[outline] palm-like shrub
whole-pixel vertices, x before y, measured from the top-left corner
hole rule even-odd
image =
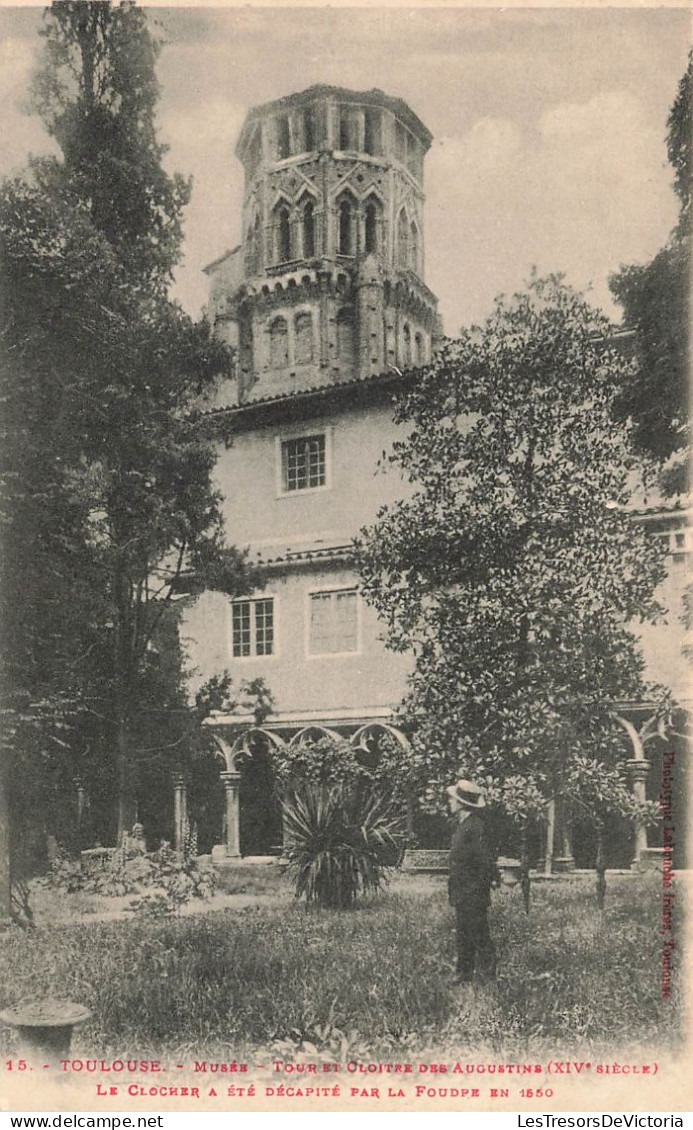
[[[339,784],[331,786],[306,781],[283,801],[285,855],[294,878],[296,897],[305,897],[308,902],[315,901],[322,907],[346,908],[351,906],[359,893],[370,894],[380,889],[388,867],[396,863],[403,838],[401,822],[386,801],[362,784]]]

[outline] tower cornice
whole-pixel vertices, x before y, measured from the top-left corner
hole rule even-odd
[[[366,91],[356,91],[341,87],[324,84],[317,84],[304,90],[287,95],[252,108],[247,115],[236,146],[236,154],[242,161],[246,143],[254,125],[265,117],[286,110],[292,110],[322,99],[330,98],[354,105],[382,108],[388,110],[403,122],[416,136],[427,152],[434,137],[417,115],[403,99],[389,95],[377,88]]]

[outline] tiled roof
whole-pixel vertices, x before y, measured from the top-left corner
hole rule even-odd
[[[332,382],[310,387],[293,389],[291,392],[283,391],[263,397],[258,397],[238,405],[211,409],[205,413],[205,417],[223,415],[237,415],[259,406],[286,401],[290,402],[299,398],[332,392],[344,389],[399,382],[405,384],[412,380],[422,369],[411,369],[403,372],[393,367],[387,371],[354,378],[348,381]]]
[[[275,551],[272,556],[265,555],[262,551],[258,550],[258,563],[267,568],[280,565],[284,566],[293,564],[302,565],[321,560],[347,560],[351,555],[353,551],[350,542],[344,544],[320,548],[291,549],[287,548]]]

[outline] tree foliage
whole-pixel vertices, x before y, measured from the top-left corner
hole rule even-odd
[[[61,157],[32,161],[26,173],[4,184],[0,196],[0,255],[3,281],[0,344],[2,349],[4,570],[1,603],[9,709],[20,730],[43,735],[24,744],[34,757],[48,730],[68,729],[54,737],[72,757],[71,771],[94,762],[119,798],[120,830],[135,817],[126,795],[135,791],[141,747],[182,751],[162,720],[185,709],[180,651],[171,648],[170,629],[187,576],[234,594],[248,590],[256,578],[242,554],[224,544],[219,495],[212,484],[215,448],[200,426],[200,409],[219,378],[229,374],[231,357],[205,321],[194,323],[165,293],[181,248],[181,210],[189,194],[186,182],[165,172],[154,118],[158,89],[153,67],[158,51],[142,13],[129,4],[58,3],[45,14],[46,54],[34,84],[37,105],[47,128],[61,148]],[[159,742],[143,737],[151,712],[158,716]],[[164,651],[177,662],[160,662]]]
[[[288,792],[306,782],[325,787],[342,786],[346,788],[361,788],[388,799],[403,811],[408,795],[403,787],[405,762],[402,749],[392,737],[384,736],[378,739],[377,749],[370,752],[361,747],[356,748],[344,739],[324,736],[273,750],[272,759],[278,786],[281,792]]]
[[[621,419],[631,418],[634,422],[634,438],[640,448],[663,463],[689,444],[688,409],[691,242],[691,151],[693,80],[693,59],[691,55],[668,119],[667,147],[670,161],[674,169],[674,186],[680,201],[679,220],[667,243],[648,264],[623,266],[610,280],[612,291],[623,307],[626,325],[635,329],[640,367],[614,401],[615,414]],[[686,489],[687,469],[685,460],[679,456],[661,477],[665,493],[674,494]]]
[[[411,497],[382,509],[375,524],[363,532],[357,551],[365,594],[387,625],[392,650],[414,650],[415,666],[402,712],[413,733],[412,777],[425,808],[443,810],[444,787],[460,775],[481,781],[490,800],[521,823],[543,816],[550,797],[596,812],[636,812],[626,784],[623,743],[612,714],[615,703],[643,696],[643,665],[630,624],[659,615],[653,592],[664,574],[662,550],[627,513],[633,482],[641,467],[632,453],[628,428],[613,424],[612,411],[616,391],[633,376],[634,365],[612,344],[608,322],[558,278],[533,278],[524,293],[498,300],[489,321],[448,343],[397,408],[397,419],[406,436],[395,443],[392,460],[412,483]]]
[[[161,47],[149,30],[145,13],[133,5],[64,0],[52,6],[43,29],[44,59],[33,80],[33,100],[47,130],[59,145],[63,160],[42,162],[41,172],[47,187],[68,177],[78,197],[88,203],[92,223],[114,249],[120,262],[128,269],[157,284],[168,280],[180,254],[183,208],[189,199],[191,183],[179,175],[169,175],[161,164],[167,148],[157,141],[155,117],[159,88],[154,67]]]

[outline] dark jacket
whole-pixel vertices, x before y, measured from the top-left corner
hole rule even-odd
[[[449,896],[450,902],[454,904],[463,902],[485,906],[490,903],[490,889],[498,873],[482,817],[471,812],[464,820],[456,823],[452,836],[450,855]]]

